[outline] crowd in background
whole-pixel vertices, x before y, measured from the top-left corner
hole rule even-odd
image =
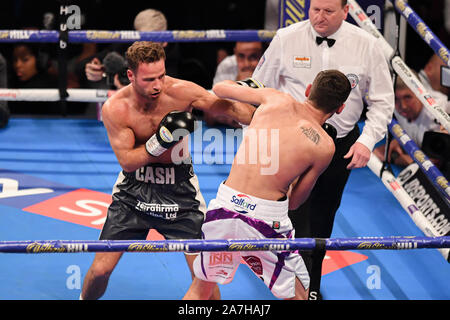
[[[162,12],[167,20],[167,30],[245,29],[264,29],[264,1],[254,0],[250,1],[232,1],[214,2],[208,1],[152,3],[151,7]],[[0,53],[7,63],[8,79],[7,87],[28,88],[56,87],[58,71],[56,45],[51,43],[21,43],[15,44],[0,44]],[[218,63],[227,56],[233,54],[234,42],[212,42],[210,43],[170,43],[166,46],[168,75],[178,77],[196,82],[206,88],[211,88]],[[6,30],[15,29],[58,30],[59,2],[55,1],[38,2],[34,1],[3,1],[0,14],[2,29]],[[123,7],[111,6],[109,2],[101,0],[87,1],[73,1],[81,8],[81,30],[135,30],[134,21],[138,13],[150,7],[148,3],[136,1]],[[92,43],[77,44],[69,43],[68,51],[68,88],[98,88],[103,85],[87,79],[85,67],[95,56],[101,61],[107,52],[116,51],[123,54],[129,43],[102,44]],[[12,114],[35,113],[42,114],[58,112],[51,106],[28,107],[29,103],[12,103],[10,109]],[[86,104],[69,103],[69,114],[86,113]]]
[[[236,1],[232,0],[217,2],[198,0],[189,2],[165,3],[152,3],[151,7],[161,12],[166,20],[165,30],[254,29],[265,29],[268,25],[273,26],[268,19],[275,16],[272,11],[275,1],[267,0]],[[6,85],[0,82],[0,86],[6,86],[10,88],[57,88],[58,75],[57,52],[56,45],[51,43],[18,43],[12,44],[0,44],[0,66],[7,71]],[[167,54],[167,71],[169,75],[193,81],[207,89],[211,88],[217,72],[224,71],[230,73],[230,60],[232,67],[236,62],[236,48],[239,44],[230,42],[186,43],[169,43],[165,46]],[[149,3],[134,1],[132,5],[112,6],[108,1],[102,0],[88,1],[73,1],[80,7],[82,15],[81,30],[159,30],[159,26],[144,26],[136,29],[135,20],[139,12],[148,9]],[[9,0],[2,3],[3,8],[0,12],[1,30],[17,29],[58,30],[59,3],[55,1],[40,2],[24,0]],[[93,63],[102,66],[102,60],[108,52],[115,51],[123,54],[129,43],[115,43],[111,44],[87,43],[80,44],[70,43],[68,50],[68,88],[115,88],[104,79],[89,80],[88,68]],[[446,0],[439,0],[426,4],[418,0],[413,0],[408,3],[444,43],[448,43],[449,34],[445,17]],[[433,52],[412,29],[408,27],[406,63],[416,71],[422,70]],[[9,102],[11,115],[32,114],[59,114],[60,110],[58,103],[18,102]],[[96,116],[91,104],[83,103],[68,103],[68,115]],[[247,68],[257,66],[248,59],[259,59],[268,44],[263,42],[257,56],[247,57]],[[270,15],[266,11],[266,6],[271,2]],[[228,69],[224,69],[226,60]],[[219,67],[223,59],[224,64]]]

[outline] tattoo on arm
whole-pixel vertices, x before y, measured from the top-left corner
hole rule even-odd
[[[304,135],[314,143],[317,145],[320,141],[320,136],[317,132],[317,131],[312,128],[308,128],[300,127],[301,130]]]

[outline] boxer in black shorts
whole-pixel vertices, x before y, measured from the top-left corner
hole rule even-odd
[[[240,102],[221,99],[194,83],[166,76],[164,48],[159,44],[148,42],[135,42],[128,49],[126,55],[128,66],[127,75],[131,83],[121,89],[105,102],[102,108],[102,117],[111,146],[122,169],[113,191],[112,202],[100,238],[114,240],[140,240],[145,239],[150,229],[156,229],[167,239],[189,239],[201,237],[201,227],[204,217],[205,205],[192,169],[188,140],[188,135],[195,130],[195,120],[191,112],[194,107],[213,115],[221,115],[243,124],[249,124],[255,110],[253,106]],[[110,276],[124,252],[100,252],[95,255],[94,260],[84,279],[82,291],[79,299],[97,299],[104,295]],[[193,278],[192,265],[195,255],[185,255]],[[211,298],[216,300],[220,295],[217,287]]]
[[[201,239],[201,229],[206,209],[206,204],[200,192],[197,177],[194,173],[192,164],[152,164],[141,168],[132,173],[121,172],[114,187],[113,201],[108,210],[108,215],[100,236],[100,240],[145,240],[150,229],[155,229],[167,239]]]

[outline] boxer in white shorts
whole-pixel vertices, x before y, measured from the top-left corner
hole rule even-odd
[[[205,239],[289,239],[294,236],[291,222],[288,216],[288,199],[284,197],[278,201],[266,200],[240,193],[221,183],[215,200],[210,201],[208,211],[202,229]],[[301,256],[295,252],[285,251],[281,252],[263,251],[243,251],[241,252],[202,252],[199,259],[194,260],[194,271],[197,277],[205,281],[214,281],[221,284],[226,284],[232,281],[235,272],[242,260],[247,264],[256,276],[263,280],[266,285],[277,298],[288,298],[295,295],[295,288],[294,275],[298,277],[306,289],[309,285],[309,277]]]
[[[340,113],[351,90],[351,85],[345,75],[335,69],[319,72],[312,85],[308,86],[305,93],[307,100],[301,103],[288,94],[270,88],[266,88],[250,79],[236,83],[232,81],[225,81],[215,85],[213,91],[218,97],[232,99],[259,106],[255,112],[234,160],[230,173],[225,182],[220,185],[216,198],[210,202],[202,229],[204,239],[255,239],[268,238],[285,239],[294,237],[294,231],[288,216],[288,211],[299,207],[307,198],[317,179],[330,163],[335,150],[333,139],[335,135],[335,129],[323,123],[335,113]],[[257,276],[261,278],[276,297],[286,299],[308,299],[309,276],[304,263],[299,253],[284,251],[248,251],[234,252],[203,252],[195,258],[194,265],[195,277],[184,299],[208,299],[216,283],[226,284],[230,282],[242,258]],[[263,151],[270,150],[270,158],[261,156]]]

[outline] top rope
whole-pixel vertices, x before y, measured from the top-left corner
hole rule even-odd
[[[88,42],[103,43],[115,43],[120,42],[124,43],[138,41],[169,42],[211,42],[224,41],[228,42],[241,41],[262,41],[266,42],[271,41],[274,36],[276,31],[266,30],[182,30],[160,31],[146,31],[124,30],[119,31],[99,30],[79,30],[75,31],[68,31],[68,42],[75,43],[84,43]],[[55,43],[59,41],[59,32],[51,30],[0,30],[0,42],[28,42]]]

